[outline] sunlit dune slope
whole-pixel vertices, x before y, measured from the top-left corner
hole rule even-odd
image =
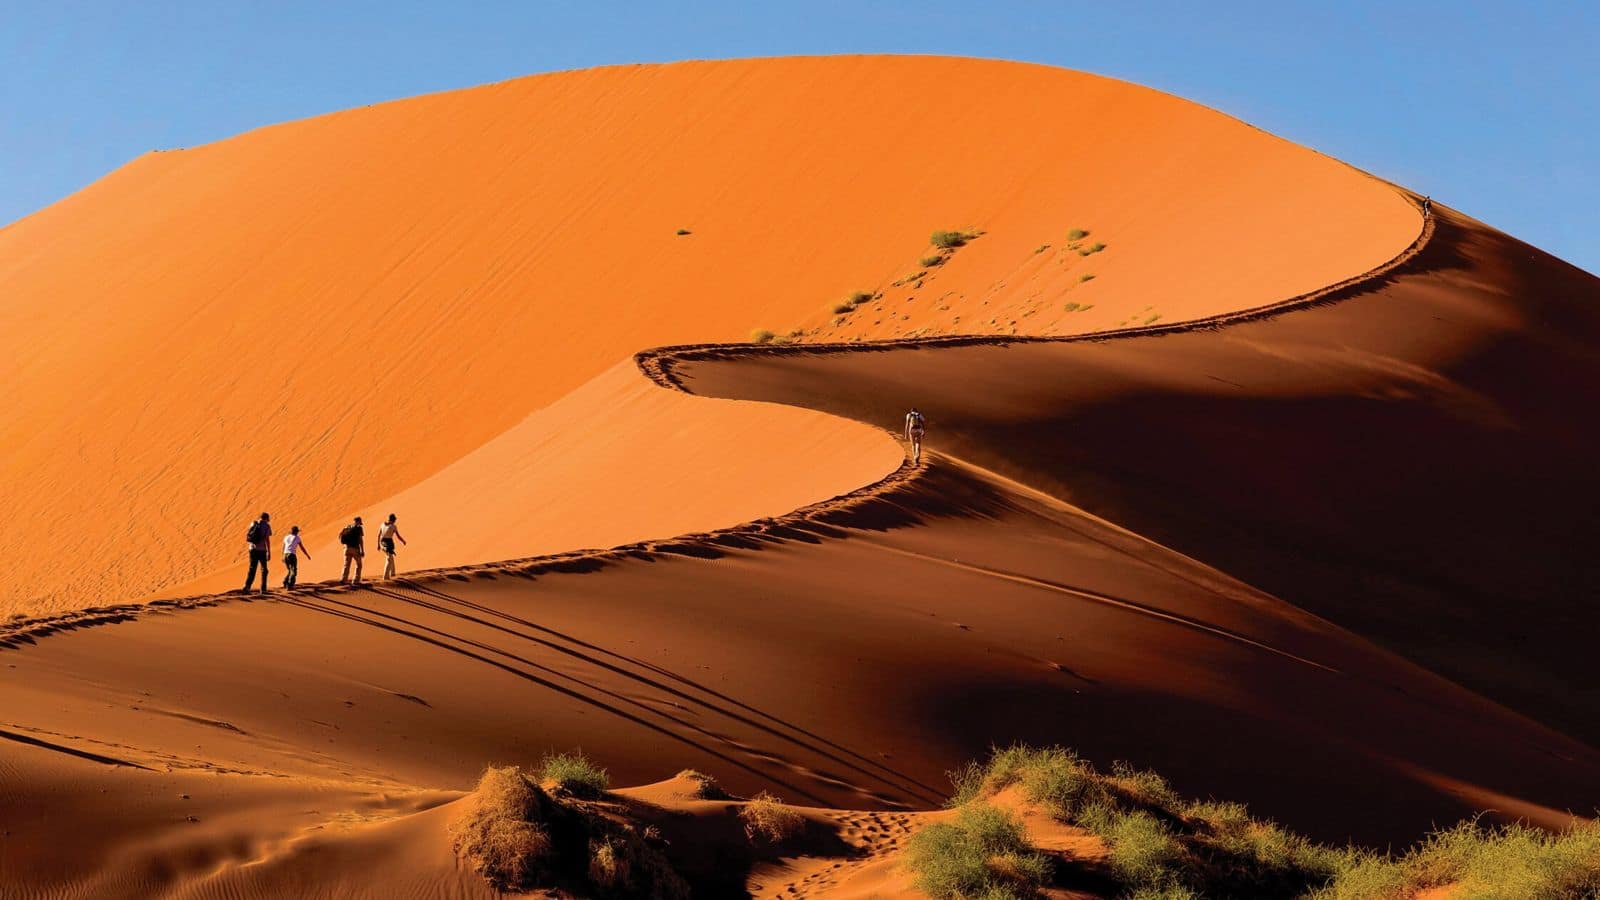
[[[662,389],[645,378],[629,358],[420,483],[365,509],[372,576],[382,571],[382,557],[376,555],[376,526],[390,510],[403,510],[398,565],[405,571],[616,545],[733,525],[853,490],[894,470],[903,459],[902,448],[879,429],[836,416],[784,405],[704,399]],[[331,538],[308,548],[312,556],[300,565],[301,583],[341,576],[344,554],[335,537],[342,522],[311,530]],[[237,588],[244,576],[235,565],[167,592],[182,595]]]
[[[328,542],[327,524],[419,485],[642,347],[744,338],[754,327],[838,337],[957,331],[1060,333],[1258,305],[1352,275],[1388,258],[1416,232],[1416,214],[1386,187],[1340,164],[1180,99],[1094,76],[1035,66],[958,59],[841,57],[631,66],[548,75],[357,109],[255,131],[213,145],[147,154],[76,195],[0,231],[0,448],[3,452],[0,609],[38,611],[125,599],[179,586],[238,558],[244,524],[259,510],[316,527],[313,546]],[[923,279],[894,287],[930,253],[929,232],[943,227],[983,232]],[[834,325],[828,308],[853,291],[884,293]],[[455,547],[489,546],[483,537],[457,534]],[[1077,250],[1066,247],[1072,228],[1090,231]],[[671,495],[644,494],[637,503],[667,505]]]

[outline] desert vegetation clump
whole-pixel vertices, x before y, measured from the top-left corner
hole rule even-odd
[[[1119,763],[1104,773],[1067,748],[1015,746],[994,750],[986,762],[969,764],[950,774],[956,791],[949,805],[965,808],[1014,785],[1025,798],[1058,819],[1099,835],[1108,848],[1106,867],[1129,898],[1248,897],[1318,900],[1398,900],[1429,888],[1448,887],[1456,898],[1549,897],[1600,898],[1600,822],[1577,822],[1564,832],[1552,833],[1518,824],[1487,828],[1474,820],[1433,834],[1409,852],[1397,854],[1319,844],[1251,814],[1243,804],[1185,799],[1160,774]]]
[[[548,792],[518,767],[488,767],[473,794],[463,800],[466,809],[450,828],[456,851],[496,889],[517,893],[538,888],[554,888],[578,896],[611,896],[677,900],[688,897],[690,888],[653,843],[650,829],[638,829],[613,805],[571,797],[565,799]]]
[[[868,291],[854,291],[845,300],[832,306],[831,311],[835,314],[847,314],[854,311],[857,307],[874,299],[878,295]]]
[[[949,250],[960,247],[979,236],[979,232],[971,231],[935,230],[930,237],[930,243],[937,248]]]
[[[708,800],[728,800],[734,798],[720,784],[715,777],[692,769],[686,769],[679,772],[676,776],[678,780],[688,782],[692,787],[688,795],[695,799]]]
[[[925,268],[931,268],[941,265],[946,261],[947,257],[943,256],[936,255],[920,258],[918,264]]]
[[[762,791],[744,803],[739,812],[747,838],[753,841],[759,840],[771,843],[778,843],[798,833],[804,827],[804,819],[799,813],[770,792]]]
[[[1069,231],[1067,236],[1069,241],[1077,242],[1088,236],[1091,231],[1079,228],[1074,228]]]
[[[1031,896],[1051,878],[1051,861],[1028,844],[1022,822],[1012,813],[976,799],[961,806],[953,822],[932,824],[913,834],[908,845],[908,863],[919,888],[934,898],[1018,898]]]
[[[751,334],[751,341],[755,343],[762,344],[769,343],[773,341],[776,335],[773,331],[766,329],[754,329]]]
[[[456,851],[493,886],[500,890],[517,891],[533,886],[548,871],[553,844],[543,825],[545,797],[517,766],[485,769],[474,793],[467,799],[465,813],[451,824],[450,831]]]
[[[676,230],[676,236],[686,236],[692,233],[690,230],[684,228],[680,228]]]
[[[1084,248],[1078,250],[1079,255],[1086,257],[1093,254],[1101,252],[1106,249],[1106,244],[1100,242],[1096,242],[1088,247]]]
[[[571,753],[550,754],[544,757],[540,764],[539,775],[541,783],[555,786],[580,797],[598,797],[609,789],[609,774],[581,751]]]
[[[1084,273],[1079,276],[1080,283],[1089,281],[1094,280],[1096,276],[1091,273]]]

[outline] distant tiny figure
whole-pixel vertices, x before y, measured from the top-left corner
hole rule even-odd
[[[270,556],[270,541],[272,530],[269,523],[270,515],[266,512],[262,512],[257,520],[250,525],[246,538],[249,549],[249,569],[243,591],[249,592],[254,581],[258,567],[260,572],[260,593],[266,593],[268,589],[268,564]]]
[[[402,545],[407,543],[404,537],[399,533],[396,522],[398,517],[391,512],[384,524],[380,526],[379,541],[380,548],[387,556],[383,579],[394,578],[396,571],[396,550],[395,539],[399,540]]]
[[[1425,217],[1431,215],[1431,196],[1424,196],[1421,203],[1423,213]]]
[[[291,527],[290,533],[284,540],[283,560],[286,568],[286,572],[282,586],[286,589],[292,589],[297,585],[298,554],[304,554],[308,560],[312,557],[304,547],[300,534],[300,529],[297,525]]]
[[[920,465],[921,446],[925,432],[926,420],[922,413],[913,407],[905,416],[904,434],[906,439],[911,443],[912,453],[912,465]]]
[[[361,516],[355,516],[352,522],[341,530],[340,541],[345,549],[345,561],[340,583],[344,584],[349,583],[352,563],[354,564],[355,574],[354,583],[360,585],[364,555],[364,532]]]

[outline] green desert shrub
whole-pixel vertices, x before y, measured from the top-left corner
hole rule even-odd
[[[936,255],[921,258],[917,263],[924,268],[930,268],[940,266],[946,261],[946,257]]]
[[[1078,823],[1102,838],[1108,846],[1108,865],[1121,883],[1134,888],[1159,888],[1182,883],[1178,867],[1184,856],[1184,848],[1162,821],[1148,811],[1121,809],[1107,802],[1087,805],[1079,814]]]
[[[592,797],[605,793],[610,784],[608,772],[579,750],[573,753],[553,754],[545,756],[541,762],[539,773],[540,781],[545,784],[553,784],[576,795]]]
[[[1050,860],[1034,850],[1027,840],[1022,822],[1014,814],[985,803],[971,803],[960,808],[953,822],[929,825],[912,835],[908,847],[908,861],[919,888],[934,898],[1013,898],[1030,896],[1050,879]]]
[[[864,291],[856,291],[849,296],[848,302],[855,305],[863,304],[872,300],[875,296],[874,292]]]
[[[1089,230],[1078,228],[1074,228],[1068,232],[1067,236],[1069,241],[1079,241],[1090,234]]]
[[[1455,897],[1466,900],[1507,897],[1600,898],[1600,822],[1581,823],[1557,834],[1519,824],[1488,828],[1476,822],[1466,822],[1434,835],[1400,861],[1413,885],[1423,887],[1446,884],[1456,884]]]

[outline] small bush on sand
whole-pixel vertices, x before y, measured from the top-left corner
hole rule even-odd
[[[932,233],[929,240],[932,245],[941,249],[952,249],[960,247],[978,236],[976,232],[971,232],[940,230]]]
[[[678,228],[675,235],[682,236],[686,236],[691,234],[690,230],[682,228]]]
[[[1092,280],[1096,277],[1094,274],[1087,273],[1080,275],[1079,280],[1081,282],[1087,282]]]
[[[780,842],[798,833],[804,825],[803,817],[779,798],[763,790],[745,803],[739,812],[747,837],[752,841],[761,840],[771,843]]]
[[[848,302],[841,302],[833,305],[830,309],[831,313],[838,315],[848,314],[854,311],[856,307]]]
[[[1091,233],[1087,229],[1075,228],[1068,232],[1068,241],[1079,241]]]
[[[757,329],[752,331],[751,336],[752,342],[760,344],[770,343],[777,336],[773,331],[766,329]]]
[[[574,753],[546,755],[540,765],[540,781],[545,784],[553,784],[577,796],[592,797],[604,794],[609,787],[609,773],[579,750]]]
[[[930,268],[940,266],[946,261],[946,257],[937,256],[930,256],[919,259],[918,264],[925,268]]]
[[[455,849],[492,885],[502,890],[517,891],[533,886],[548,868],[552,851],[550,837],[541,823],[545,799],[518,767],[489,768],[484,772],[473,795],[466,800],[466,811],[450,827]]]
[[[1006,811],[982,802],[962,806],[954,822],[929,825],[913,835],[909,843],[909,863],[919,888],[934,898],[1014,898],[1030,896],[1051,877],[1049,858],[1035,852],[1027,841],[1021,821]]]
[[[1046,250],[1050,248],[1051,245],[1047,243],[1039,245],[1035,250],[1034,255],[1042,253]]]
[[[1081,308],[1079,303],[1074,302],[1069,302],[1064,305],[1064,311],[1069,312],[1073,312],[1077,311]]]
[[[513,893],[539,888],[557,888],[561,895],[633,897],[672,900],[689,897],[689,886],[671,867],[663,853],[652,844],[651,830],[627,819],[614,805],[546,793],[534,780],[516,767],[488,768],[473,795],[464,799],[464,812],[450,827],[456,850],[495,888]]]
[[[691,769],[686,769],[679,772],[675,778],[687,782],[692,786],[689,795],[696,799],[711,800],[725,800],[733,798],[713,776]]]
[[[876,296],[874,293],[866,291],[856,291],[849,296],[848,302],[855,305],[859,305],[871,301]]]

